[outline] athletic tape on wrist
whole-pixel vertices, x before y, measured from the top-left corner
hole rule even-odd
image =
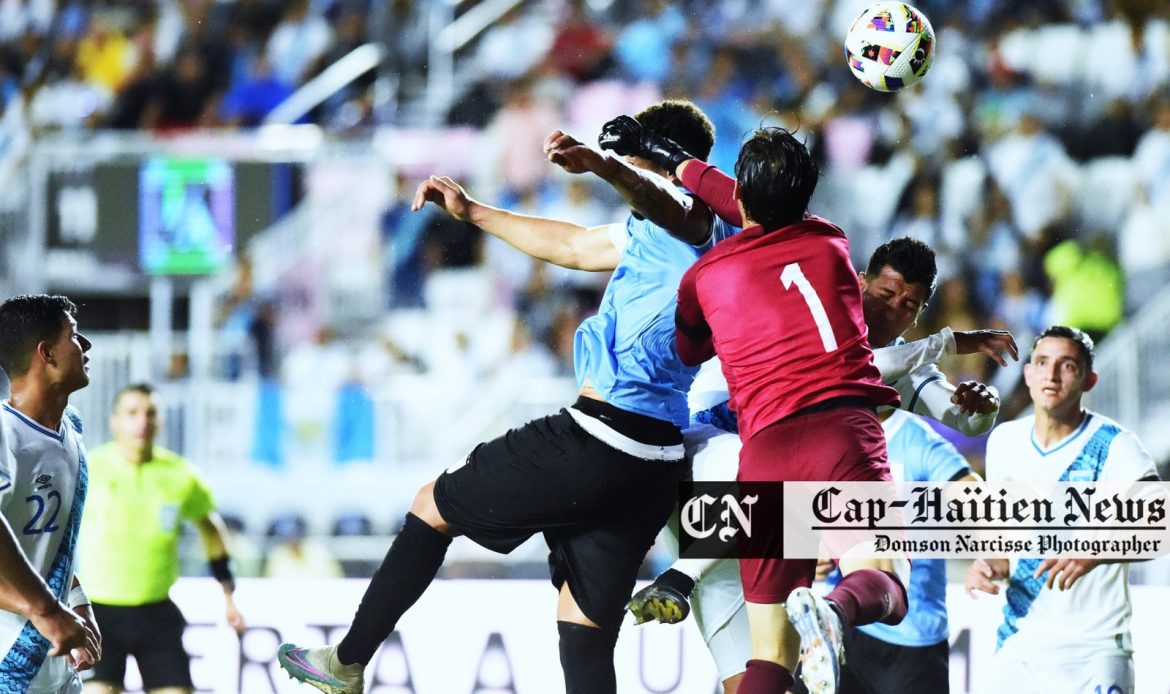
[[[80,585],[75,585],[70,591],[68,598],[68,604],[70,608],[75,608],[86,605],[90,605],[91,602],[87,595]]]

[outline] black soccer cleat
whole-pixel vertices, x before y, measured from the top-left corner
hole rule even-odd
[[[656,581],[633,595],[626,608],[635,618],[637,624],[643,624],[652,621],[668,624],[678,623],[686,619],[691,611],[687,597],[674,587],[662,584]]]

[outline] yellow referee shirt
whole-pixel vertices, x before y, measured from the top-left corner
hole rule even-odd
[[[193,465],[174,452],[155,446],[153,459],[139,466],[127,461],[112,441],[92,451],[88,456],[89,486],[79,539],[77,573],[87,594],[93,602],[123,606],[141,605],[165,600],[179,575],[178,540],[182,522],[199,520],[215,508],[211,493]]]

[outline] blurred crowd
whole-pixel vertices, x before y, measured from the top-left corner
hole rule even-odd
[[[778,123],[803,132],[825,173],[813,209],[847,229],[859,268],[877,244],[902,234],[924,239],[940,253],[940,289],[911,338],[942,328],[1009,327],[1025,345],[1040,327],[1056,322],[1078,325],[1100,339],[1170,279],[1170,5],[1150,0],[1059,0],[1023,3],[926,0],[916,3],[932,20],[939,39],[935,64],[922,85],[895,95],[867,91],[844,68],[840,40],[865,0],[744,0],[715,3],[646,1],[626,3],[560,2],[521,4],[486,33],[463,59],[466,89],[447,112],[447,125],[467,124],[484,130],[497,150],[488,165],[468,174],[474,191],[512,209],[590,224],[623,219],[618,202],[590,182],[563,177],[541,157],[540,139],[556,126],[590,139],[617,104],[632,112],[659,96],[693,99],[710,115],[718,131],[712,162],[730,171],[744,134],[764,123]],[[405,175],[397,182],[404,196],[384,217],[394,307],[423,306],[425,279],[434,271],[468,264],[485,268],[504,304],[516,307],[526,334],[566,372],[571,365],[571,327],[594,306],[604,278],[582,278],[534,264],[500,243],[435,215],[424,219],[404,213],[415,182]],[[1010,393],[1018,382],[1020,369],[996,370],[979,357],[947,364],[952,379],[984,378]],[[1019,398],[1006,409],[1012,417],[1024,400]]]

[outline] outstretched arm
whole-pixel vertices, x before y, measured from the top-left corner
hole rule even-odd
[[[1018,360],[1018,347],[1010,332],[1002,330],[983,330],[954,332],[948,327],[944,327],[939,332],[915,341],[874,349],[874,361],[880,372],[884,383],[892,384],[924,366],[936,363],[947,355],[982,353],[993,359],[1001,366],[1007,366],[1005,356]]]
[[[518,214],[484,204],[470,197],[460,185],[450,178],[433,176],[418,186],[411,209],[418,212],[429,201],[457,220],[470,222],[532,257],[572,269],[595,271],[614,270],[620,259],[620,252],[610,239],[609,226],[587,227],[551,219]]]
[[[718,216],[733,226],[742,227],[744,223],[735,194],[735,181],[717,169],[696,158],[671,139],[644,127],[635,119],[627,115],[621,115],[606,123],[599,138],[600,147],[622,155],[637,156],[648,160],[674,175],[689,190],[693,192]]]
[[[744,221],[738,202],[735,197],[735,179],[708,163],[695,159],[691,159],[679,165],[675,173],[687,189],[692,191],[712,209],[722,219],[735,227],[744,227]]]
[[[611,185],[633,209],[677,238],[693,245],[704,245],[712,236],[712,213],[706,205],[683,193],[666,179],[652,172],[634,166],[619,158],[585,145],[571,136],[557,130],[545,138],[544,149],[550,161],[571,173],[593,173]]]

